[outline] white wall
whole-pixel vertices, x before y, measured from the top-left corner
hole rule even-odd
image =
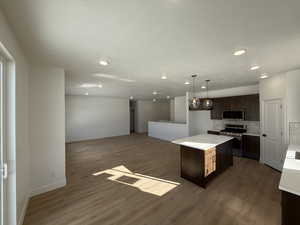
[[[170,120],[173,121],[175,120],[175,100],[173,99],[171,100],[170,101]]]
[[[136,125],[135,131],[139,133],[144,133],[148,131],[148,121],[171,120],[170,119],[170,103],[168,102],[154,102],[150,100],[140,100],[136,101],[136,117],[135,121],[136,121],[135,125]]]
[[[90,96],[66,96],[66,138],[67,142],[79,141],[84,140],[95,139],[114,136],[128,135],[130,132],[130,120],[129,101],[128,99],[114,98]]]
[[[259,93],[259,85],[252,85],[248,86],[244,86],[231,88],[216,90],[209,91],[208,94],[210,98],[227,97],[233,96],[237,96],[246,95],[255,94]],[[196,96],[201,97],[206,97],[206,91],[202,91],[204,92],[200,92],[196,93]]]
[[[178,96],[180,97],[175,97],[174,102],[174,118],[175,122],[181,122],[186,123],[187,121],[187,108],[186,103],[187,105],[186,96]]]
[[[280,74],[279,74],[268,79],[262,80],[260,82],[260,91],[261,109],[263,109],[263,100],[274,99],[282,98],[283,114],[283,123],[284,141],[282,149],[283,155],[290,141],[289,132],[290,130],[292,127],[293,135],[293,141],[300,140],[299,133],[299,124],[295,123],[292,124],[291,128],[288,126],[290,122],[300,122],[300,103],[299,99],[300,93],[299,87],[300,83],[300,70],[295,70]],[[263,118],[262,111],[261,112],[261,118]]]
[[[190,135],[195,135],[207,133],[207,130],[212,130],[213,128],[213,122],[210,118],[210,111],[190,111],[189,114],[189,129]]]
[[[259,85],[260,91],[260,98],[261,100],[265,100],[279,98],[285,98],[286,96],[286,75],[284,74],[279,74],[277,75],[272,77],[268,79],[265,79],[261,80]]]
[[[300,70],[297,70],[293,71],[287,72],[286,76],[287,88],[287,119],[288,123],[291,122],[300,122]]]
[[[261,80],[259,84],[260,92],[260,110],[261,126],[262,128],[263,120],[262,110],[263,108],[263,101],[265,100],[278,99],[282,99],[283,113],[283,130],[285,134],[284,137],[284,143],[287,144],[288,142],[288,132],[286,117],[287,119],[286,111],[287,113],[286,107],[287,109],[286,98],[287,86],[286,79],[286,75],[284,72],[283,74],[279,74],[268,79]]]
[[[1,44],[7,49],[12,56],[15,62],[15,83],[16,117],[16,154],[15,159],[11,159],[16,161],[16,168],[10,171],[10,176],[16,177],[16,182],[17,186],[16,193],[17,217],[16,215],[11,219],[16,220],[21,222],[24,215],[28,199],[30,188],[30,153],[28,133],[28,120],[29,116],[28,111],[28,65],[26,60],[13,33],[8,25],[5,17],[0,8],[0,40]]]
[[[170,141],[189,136],[189,133],[187,124],[183,123],[183,124],[168,122],[150,122],[148,123],[149,129],[148,135],[152,137],[164,140]]]
[[[44,67],[34,67],[31,68],[29,81],[30,81],[29,101],[30,109],[30,133],[31,161],[31,194],[33,195],[45,192],[66,185],[65,168],[65,99],[64,70],[56,68]]]

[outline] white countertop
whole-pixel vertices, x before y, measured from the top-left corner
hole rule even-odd
[[[250,132],[245,132],[247,133],[242,133],[242,135],[256,136],[260,136],[260,133]],[[219,129],[210,129],[207,131],[221,132],[221,130]]]
[[[187,125],[187,124],[183,122],[170,121],[164,120],[160,120],[162,121],[150,121],[148,122],[155,123],[161,123],[166,124],[164,123],[173,124]]]
[[[300,196],[300,160],[296,159],[295,158],[296,152],[300,152],[300,146],[298,145],[290,145],[287,151],[287,152],[283,168],[280,182],[279,187],[280,190],[295,194]]]
[[[243,135],[256,136],[258,136],[259,138],[260,134],[258,133],[243,133]]]
[[[204,151],[215,147],[232,139],[234,139],[232,137],[220,135],[204,134],[200,134],[202,135],[193,136],[176,140],[172,141],[172,143],[189,147],[201,150],[205,150]]]

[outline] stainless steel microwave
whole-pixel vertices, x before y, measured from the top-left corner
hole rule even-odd
[[[244,111],[223,111],[223,119],[231,119],[240,120],[244,120]]]

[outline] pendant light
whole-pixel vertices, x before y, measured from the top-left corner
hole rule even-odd
[[[212,98],[211,100],[208,96],[208,92],[209,88],[208,89],[208,84],[210,81],[211,80],[206,80],[206,97],[207,98],[203,99],[203,106],[202,104],[203,109],[207,110],[211,110],[213,107],[213,103]]]
[[[195,80],[197,76],[198,75],[192,75],[193,83],[193,91],[192,95],[193,95],[192,99],[189,100],[189,108],[193,110],[199,109],[200,107],[200,99],[195,96]]]

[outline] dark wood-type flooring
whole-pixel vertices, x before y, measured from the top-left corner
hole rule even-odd
[[[35,197],[31,198],[25,218],[24,225],[279,225],[281,220],[280,195],[278,188],[280,173],[268,167],[250,159],[234,158],[234,166],[209,183],[207,189],[203,189],[185,180],[180,177],[180,157],[179,146],[142,135],[123,136],[76,143],[67,145],[66,163],[67,167],[67,186]],[[111,175],[104,173],[96,176],[92,174],[121,166],[134,173],[141,174],[151,181],[152,176],[154,182],[168,180],[180,184],[161,196],[150,193],[126,184],[133,184],[138,180],[125,176],[120,179],[123,183],[108,179]],[[156,188],[156,184],[149,189]]]

